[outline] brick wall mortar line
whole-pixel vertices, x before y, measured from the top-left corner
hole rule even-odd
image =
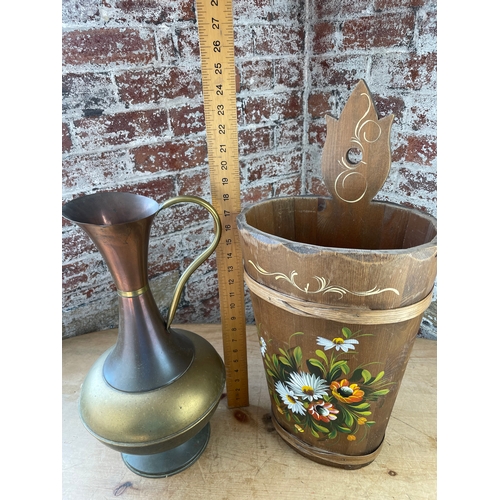
[[[131,104],[127,106],[125,103],[119,102],[118,104],[110,105],[106,108],[106,112],[99,116],[111,116],[122,113],[128,113],[140,111],[147,111],[177,107],[187,104],[191,104],[195,107],[200,106],[203,102],[202,96],[197,96],[195,97],[186,97],[164,98],[161,99],[157,102],[149,103]],[[68,112],[64,112],[64,116],[70,117],[74,119],[84,118],[81,112],[77,115],[75,110],[71,110]],[[116,91],[116,96],[118,99],[118,91],[115,83]]]
[[[191,20],[178,20],[169,22],[155,26],[145,27],[143,22],[130,20],[121,22],[111,20],[106,22],[100,21],[78,22],[62,23],[62,32],[65,33],[75,31],[90,31],[93,29],[101,29],[105,28],[112,29],[128,28],[132,29],[145,30],[158,28],[160,29],[169,28],[173,26],[184,29],[196,26],[196,23]],[[271,21],[266,20],[262,21],[253,19],[243,20],[240,18],[234,21],[233,26],[236,31],[238,28],[261,27],[271,27],[275,26],[290,27],[301,27],[302,23],[298,20],[287,18],[276,19]],[[347,19],[351,19],[352,17],[347,16]]]
[[[421,33],[422,25],[425,21],[426,17],[430,14],[436,14],[436,9],[427,9],[423,6],[416,11],[415,17],[415,22],[414,39],[413,43],[416,48],[416,54],[420,56],[429,53],[419,47],[419,41],[422,40],[422,35]],[[432,44],[434,49],[436,49],[435,44]]]
[[[69,134],[71,142],[72,147],[73,147],[77,140],[76,133],[74,129],[74,124],[72,119],[67,119],[63,114],[63,122],[64,124],[65,122],[68,127]],[[63,160],[65,159],[66,155],[71,153],[63,153],[62,156]]]
[[[273,184],[277,181],[292,180],[295,176],[295,174],[283,174],[282,176],[274,178],[266,178],[254,181],[248,182],[242,185],[242,191],[248,188],[252,188],[265,187],[269,185],[270,183]],[[252,202],[248,202],[251,204]]]
[[[112,89],[113,95],[116,100],[117,103],[120,102],[119,92],[118,88],[118,84],[116,82],[116,72],[112,70],[109,74],[109,75],[111,82]]]
[[[240,56],[235,56],[235,60],[237,64],[248,62],[271,61],[280,61],[289,60],[293,61],[297,59],[297,54],[292,54],[278,55],[278,56],[270,54],[268,55],[254,54],[256,55]]]
[[[171,27],[170,31],[170,35],[172,42],[175,57],[181,59],[181,53],[180,51],[178,42],[179,42],[178,34],[178,30],[177,26],[175,27]]]
[[[119,144],[114,146],[104,147],[94,147],[91,149],[85,149],[78,143],[78,148],[74,147],[73,151],[62,156],[63,160],[69,159],[76,156],[85,156],[102,154],[135,149],[139,147],[160,144],[173,138],[178,137],[169,131],[171,133],[156,137],[160,139],[158,142],[154,141],[148,141],[139,139],[135,141],[131,141],[125,144]]]
[[[157,61],[146,64],[133,64],[127,63],[114,65],[111,67],[88,63],[75,65],[66,64],[63,68],[61,73],[63,77],[69,74],[76,74],[80,75],[87,74],[104,74],[117,73],[131,71],[138,71],[142,72],[155,69],[168,69],[173,68],[188,69],[197,67],[199,70],[200,66],[196,58],[186,57],[180,57],[178,58],[167,59],[163,61]],[[249,58],[253,60],[254,58]]]
[[[241,27],[245,28],[254,27],[271,27],[275,26],[288,27],[302,27],[302,23],[298,20],[288,18],[288,19],[283,18],[281,19],[275,19],[270,21],[266,20],[262,21],[257,20],[249,20],[247,21],[239,19],[234,22],[233,25],[234,29],[236,30]]]
[[[371,72],[373,64],[373,56],[369,56],[367,59],[365,74],[366,81],[369,87],[370,87],[372,83],[371,78]]]
[[[347,49],[339,48],[328,52],[324,52],[320,54],[317,54],[313,57],[318,58],[326,57],[327,58],[333,56],[343,56],[347,57],[354,56],[380,55],[393,54],[407,54],[416,53],[408,47],[376,47],[369,50],[355,49]]]
[[[397,6],[395,7],[384,8],[383,10],[373,10],[369,13],[362,15],[356,16],[355,18],[365,17],[369,16],[370,17],[382,17],[388,14],[405,14],[409,12],[414,12],[418,10],[424,9],[432,11],[435,11],[435,8],[432,6],[419,6],[415,7],[411,6]]]
[[[121,151],[129,151],[139,147],[161,145],[166,142],[189,141],[195,141],[206,137],[206,131],[204,130],[199,132],[193,132],[189,135],[177,136],[173,134],[161,137],[157,136],[153,137],[152,140],[139,140],[133,143],[120,144],[107,147],[95,148],[91,150],[74,150],[70,152],[62,154],[62,159],[67,160],[76,157],[85,157]],[[267,124],[262,125],[260,123],[258,128],[264,128],[270,124]],[[72,122],[64,122],[68,124],[72,126]]]
[[[272,150],[271,154],[281,154],[292,153],[300,149],[300,145],[292,145],[288,146],[277,146]],[[240,155],[240,161],[246,162],[247,161],[252,161],[256,159],[262,159],[262,152],[258,151],[260,152],[251,153],[244,155]],[[253,186],[253,181],[252,184]]]
[[[155,51],[155,56],[156,64],[154,64],[154,67],[160,67],[162,62],[161,51],[159,41],[158,33],[158,29],[156,27],[153,32],[154,43]]]
[[[174,179],[174,182],[178,180],[181,174],[191,173],[195,174],[198,172],[208,172],[208,168],[206,164],[202,165],[197,165],[192,167],[186,168],[181,171],[160,171],[154,174],[149,172],[146,179],[151,180]],[[127,177],[127,182],[123,185],[133,185],[142,182],[144,179],[145,174],[140,174]],[[107,187],[116,185],[116,180],[112,179],[109,183],[101,183],[99,189],[103,188],[106,189]],[[63,193],[63,197],[66,195],[77,194],[82,191],[78,189],[76,190],[65,190]],[[179,192],[179,187],[176,183],[177,192]]]
[[[161,110],[167,110],[177,106],[180,106],[193,103],[196,106],[200,106],[199,102],[193,102],[189,100],[177,101],[172,103],[146,104],[130,105],[132,106],[127,107],[123,104],[111,105],[106,108],[105,112],[98,116],[97,119],[103,117],[113,117],[117,115],[137,112]],[[85,117],[81,110],[72,110],[63,112],[63,118],[74,121],[87,118],[91,119],[93,117]],[[113,93],[116,91],[113,88]]]
[[[189,141],[206,137],[205,130],[197,132],[192,132],[185,135],[174,135],[166,137],[164,136],[155,136],[150,140],[145,139],[141,144],[130,143],[114,145],[110,145],[109,147],[92,149],[92,151],[87,151],[67,153],[62,157],[76,156],[74,155],[83,156],[91,155],[95,153],[103,153],[123,150],[134,149],[141,146],[149,146],[160,145],[168,141],[178,141],[187,140]],[[165,108],[157,108],[161,110]]]
[[[287,87],[283,85],[277,85],[274,87],[269,89],[255,90],[240,90],[238,93],[238,99],[244,99],[260,97],[275,97],[277,93],[298,93],[303,91],[302,87],[300,88],[295,88]]]
[[[114,20],[104,21],[100,20],[100,21],[75,22],[63,23],[61,24],[63,33],[75,31],[90,31],[94,29],[122,29],[120,28],[129,29],[135,29],[143,31],[168,28],[169,29],[173,26],[178,26],[185,29],[193,26],[193,20],[177,20],[158,25],[147,25],[143,22],[130,20],[126,21],[112,21]]]
[[[303,92],[302,96],[303,102],[302,108],[303,120],[302,147],[301,172],[301,183],[300,194],[305,195],[307,191],[306,183],[308,147],[309,143],[309,128],[310,116],[308,110],[308,101],[311,90],[311,71],[310,66],[312,50],[312,45],[314,33],[312,26],[312,8],[309,0],[305,0],[304,36],[304,51],[303,55],[304,59],[303,82]]]
[[[148,175],[147,180],[152,180],[152,181],[168,179],[174,179],[174,182],[178,176],[179,172],[172,172],[166,173],[162,172],[159,174],[152,174]],[[134,186],[135,184],[143,182],[145,179],[144,175],[136,175],[128,177],[126,182],[119,184],[122,187],[130,185],[130,186]],[[63,200],[76,194],[80,194],[82,192],[81,189],[70,189],[66,190],[63,190],[62,195]],[[106,191],[110,187],[117,187],[117,184],[116,180],[112,180],[108,183],[101,183],[98,188],[98,191]],[[178,185],[176,187],[178,193]],[[93,191],[90,188],[89,191]],[[89,186],[91,188],[93,187]]]

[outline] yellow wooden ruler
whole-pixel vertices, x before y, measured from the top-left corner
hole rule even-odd
[[[236,218],[241,210],[236,97],[236,76],[234,58],[234,38],[232,12],[232,0],[196,0],[200,46],[203,91],[212,202],[221,219],[223,230],[221,241],[216,252],[224,354],[228,408],[249,406],[246,334],[242,255],[236,223]]]

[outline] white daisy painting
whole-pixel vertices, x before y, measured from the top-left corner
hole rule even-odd
[[[290,388],[289,388],[280,381],[277,381],[275,385],[276,390],[281,398],[283,402],[292,412],[304,415],[306,411],[304,406]]]
[[[312,401],[328,395],[328,385],[326,381],[316,376],[316,375],[304,372],[294,372],[290,374],[290,380],[287,384],[296,396]]]
[[[264,358],[266,352],[267,346],[267,345],[263,337],[261,336],[259,341],[261,354]]]
[[[351,349],[354,350],[356,344],[359,344],[358,340],[354,339],[344,339],[340,337],[334,338],[331,340],[321,337],[317,337],[317,344],[323,347],[325,351],[330,349],[334,349],[338,351],[342,350],[343,352],[347,352]]]

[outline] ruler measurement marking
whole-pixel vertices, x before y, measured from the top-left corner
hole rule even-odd
[[[199,30],[206,129],[212,199],[212,203],[221,218],[223,231],[221,241],[216,251],[219,287],[227,395],[229,408],[248,406],[248,386],[246,340],[246,328],[243,283],[242,256],[236,224],[236,217],[240,211],[240,188],[236,99],[236,80],[234,60],[234,43],[231,0],[196,0]]]

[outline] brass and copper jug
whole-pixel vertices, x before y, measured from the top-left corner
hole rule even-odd
[[[170,328],[185,283],[193,272],[215,249],[220,239],[221,225],[217,212],[210,204],[200,198],[189,196],[178,196],[160,204],[149,198],[131,193],[117,192],[103,192],[74,199],[63,206],[63,217],[79,226],[93,241],[107,265],[117,288],[119,308],[119,324],[117,342],[97,360],[87,375],[81,389],[79,404],[80,417],[87,430],[102,443],[120,452],[127,467],[137,474],[147,477],[165,477],[180,472],[195,462],[205,449],[210,435],[209,421],[217,407],[225,384],[225,370],[223,361],[209,342],[192,332]],[[147,263],[150,230],[156,214],[166,208],[180,202],[190,202],[200,205],[210,213],[215,223],[215,237],[207,249],[187,267],[177,283],[166,319],[161,316],[148,284]]]

